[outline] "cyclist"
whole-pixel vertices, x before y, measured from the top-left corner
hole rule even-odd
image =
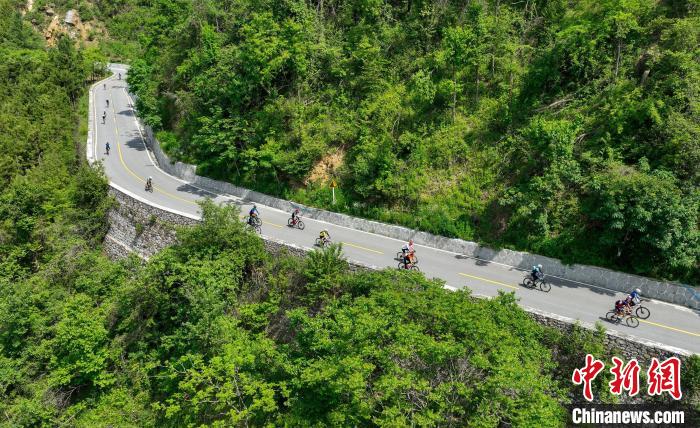
[[[620,317],[624,317],[627,313],[628,311],[628,307],[629,307],[625,300],[617,300],[615,303],[615,312],[616,316]]]
[[[104,125],[106,122],[106,111],[103,111],[102,120]]]
[[[630,293],[626,300],[627,300],[630,306],[630,307],[641,303],[641,291],[638,287]]]
[[[109,101],[107,98],[106,102],[106,106],[109,107]]]
[[[402,252],[405,254],[408,253],[412,253],[415,251],[412,238],[407,242],[409,243],[405,243],[402,248]]]
[[[255,204],[253,204],[253,205],[249,212],[249,217],[248,222],[251,226],[255,226],[255,218],[259,216],[259,213]]]
[[[121,73],[118,73],[118,79],[121,80]]]
[[[108,155],[109,155],[110,150],[110,146],[109,142],[106,142],[105,148],[107,156]]]
[[[404,253],[403,259],[404,269],[407,269],[407,271],[412,264],[412,258],[411,253]]]
[[[325,229],[321,231],[319,235],[319,238],[323,244],[324,244],[330,241],[330,236],[327,230]]]
[[[402,252],[405,257],[407,254],[410,260],[412,264],[413,263],[415,252],[414,244],[412,239],[411,239],[407,242],[409,243],[404,244],[402,248]]]
[[[544,275],[542,271],[542,266],[543,265],[539,264],[535,266],[533,266],[531,273],[530,273],[533,280],[534,281],[541,279]]]
[[[153,177],[149,176],[146,181],[146,187],[145,187],[147,191],[151,190],[152,188],[152,178]]]
[[[300,211],[297,207],[292,213],[291,215],[292,221],[292,225],[296,225],[296,223],[297,223]]]
[[[106,84],[105,82],[103,85],[103,89],[106,90],[107,89]]]

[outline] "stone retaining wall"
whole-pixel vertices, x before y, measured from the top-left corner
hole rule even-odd
[[[640,288],[644,297],[679,304],[695,309],[700,309],[700,290],[683,284],[657,280],[598,267],[577,264],[567,265],[556,259],[528,253],[510,250],[495,250],[472,242],[444,237],[403,227],[360,218],[305,206],[220,181],[196,175],[196,166],[172,161],[162,150],[150,127],[142,126],[144,137],[161,169],[169,174],[215,193],[232,195],[246,200],[289,212],[296,208],[300,208],[304,216],[334,224],[390,237],[406,241],[411,238],[418,244],[437,248],[479,259],[503,264],[526,270],[537,264],[542,264],[549,278],[562,281],[571,281],[588,285],[593,285],[620,292],[627,293],[636,288]]]
[[[155,207],[137,199],[116,187],[110,187],[110,195],[116,199],[117,204],[108,214],[110,226],[107,236],[110,240],[110,253],[118,254],[123,253],[117,248],[113,248],[116,243],[120,244],[141,256],[147,258],[174,243],[176,239],[175,226],[190,225],[197,223],[196,219],[180,215]]]
[[[644,366],[648,365],[653,357],[661,360],[675,355],[684,361],[692,354],[684,350],[645,340],[614,331],[606,331],[604,339],[605,346],[613,355],[621,357],[627,361],[635,358]],[[540,324],[559,330],[565,334],[569,334],[577,323],[576,320],[541,311],[531,308],[524,308],[532,318]],[[595,330],[595,326],[588,324],[578,322],[579,325],[590,330]]]
[[[113,259],[125,258],[132,251],[143,258],[147,258],[164,248],[176,242],[175,226],[196,224],[197,219],[154,207],[140,198],[121,189],[113,186],[109,191],[119,204],[109,212],[110,228],[104,243],[105,252]],[[647,341],[612,331],[607,331],[605,341],[606,346],[617,355],[623,356],[627,359],[636,358],[642,363],[648,362],[651,357],[665,357],[674,355],[684,359],[692,354],[683,350]],[[559,330],[567,334],[573,327],[575,320],[529,308],[524,309],[539,323]],[[290,244],[263,236],[265,248],[272,254],[286,253],[294,257],[304,258],[311,249]],[[350,271],[358,271],[379,270],[379,267],[350,261]],[[593,325],[580,324],[585,328],[596,329]]]

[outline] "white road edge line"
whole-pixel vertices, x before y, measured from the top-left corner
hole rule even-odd
[[[182,216],[188,218],[195,220],[201,220],[201,217],[191,214],[172,209],[173,208],[167,208],[148,200],[125,189],[114,183],[110,182],[109,185],[119,191],[126,194],[144,204],[161,210]]]

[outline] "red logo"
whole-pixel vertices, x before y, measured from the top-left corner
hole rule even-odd
[[[666,392],[677,401],[682,398],[680,373],[681,361],[678,357],[671,357],[661,363],[657,358],[652,358],[651,363],[647,371],[648,395],[659,395]],[[613,365],[610,371],[615,378],[609,382],[610,393],[614,395],[620,395],[627,390],[630,397],[637,395],[640,389],[639,376],[641,368],[636,359],[632,359],[626,364],[619,357],[612,357]],[[593,397],[591,384],[600,372],[604,369],[605,365],[602,361],[595,359],[593,355],[587,353],[585,367],[575,369],[572,375],[572,380],[575,385],[583,385],[583,395],[586,400],[592,401]]]
[[[680,371],[681,361],[676,357],[670,357],[661,364],[657,358],[652,358],[651,364],[647,372],[648,380],[648,395],[660,395],[664,392],[668,392],[675,400],[681,400],[682,394],[680,384]]]
[[[614,375],[614,379],[609,382],[610,390],[611,394],[617,395],[621,395],[623,390],[627,390],[630,397],[637,395],[639,391],[639,377],[640,367],[636,359],[633,359],[623,366],[623,361],[617,357],[613,357],[612,360],[614,365],[609,371]]]
[[[573,383],[577,385],[584,384],[583,393],[584,398],[589,401],[593,401],[593,396],[591,387],[591,383],[602,370],[605,366],[603,362],[594,358],[592,354],[586,354],[586,366],[581,369],[575,369],[572,376]]]

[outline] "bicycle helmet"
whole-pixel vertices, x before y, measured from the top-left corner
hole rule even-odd
[[[538,264],[537,267],[540,269],[542,269],[542,264]]]
[[[641,290],[638,288],[634,290],[637,294],[641,294]]]

